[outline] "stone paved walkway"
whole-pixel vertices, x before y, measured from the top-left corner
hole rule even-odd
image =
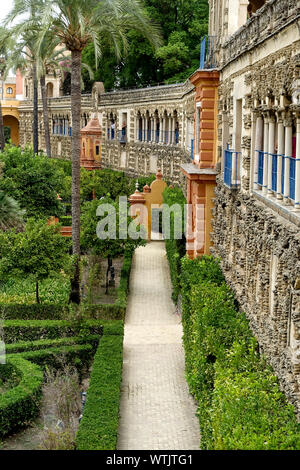
[[[196,405],[188,390],[184,375],[184,353],[181,340],[182,336],[182,326],[171,299],[171,287],[168,263],[166,256],[164,242],[151,242],[145,247],[138,248],[134,255],[131,278],[131,291],[126,315],[124,345],[123,381],[122,385],[118,445],[118,450],[186,450],[199,449],[200,442],[199,423],[195,415]]]

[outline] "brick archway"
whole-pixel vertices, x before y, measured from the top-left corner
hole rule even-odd
[[[3,125],[10,128],[10,136],[11,140],[14,145],[19,145],[19,120],[14,116],[7,114],[3,116]]]

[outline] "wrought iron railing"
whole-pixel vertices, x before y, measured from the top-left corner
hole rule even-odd
[[[224,152],[224,184],[230,188],[237,188],[240,184],[239,172],[240,160],[240,156],[241,152],[238,152],[229,148],[229,145]]]
[[[216,62],[215,51],[216,37],[214,36],[204,36],[201,41],[200,50],[200,68],[201,70],[206,69],[212,69],[217,67]]]
[[[177,145],[179,142],[179,131],[175,130],[176,131],[167,131],[161,132],[157,129],[158,130],[147,130],[143,129],[142,131],[140,128],[137,132],[137,139],[139,142],[150,143],[161,143],[173,145]]]
[[[257,151],[258,153],[258,179],[257,183],[261,186],[263,186],[263,177],[264,159],[264,152],[262,151]]]
[[[271,174],[271,188],[268,187],[268,189],[278,194],[284,195],[290,199],[295,200],[296,172],[296,163],[297,159],[291,156],[287,156],[279,154],[269,154],[262,151],[258,151],[258,175],[256,183],[262,187],[264,186],[263,181],[264,166],[266,161],[268,167],[269,161],[273,162],[272,163]],[[285,195],[285,172],[287,168],[288,174],[288,182],[289,186],[288,195]],[[280,158],[281,160],[281,177],[278,173]],[[271,160],[265,159],[265,155],[271,156]],[[278,182],[279,182],[282,183],[278,186]],[[278,181],[278,175],[280,180]],[[285,166],[288,165],[288,168]]]
[[[272,160],[272,191],[276,192],[277,190],[277,174],[278,158],[277,154],[271,154]]]
[[[295,200],[295,192],[296,174],[296,160],[297,159],[289,157],[290,162],[289,181],[289,195],[290,199]]]

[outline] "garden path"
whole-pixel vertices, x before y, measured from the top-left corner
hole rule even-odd
[[[199,449],[200,441],[199,423],[196,414],[196,405],[188,390],[184,374],[184,352],[182,344],[182,329],[180,316],[176,313],[171,298],[171,284],[164,242],[152,241],[145,247],[139,247],[134,254],[130,285],[130,292],[125,324],[123,373],[118,442],[118,450],[186,450]]]

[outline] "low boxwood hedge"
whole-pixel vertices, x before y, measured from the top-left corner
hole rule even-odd
[[[8,357],[8,363],[12,364],[21,375],[21,380],[17,386],[0,395],[0,438],[11,432],[16,430],[22,426],[26,422],[31,420],[38,414],[41,395],[41,391],[43,382],[43,372],[39,366],[30,362],[20,356]]]
[[[47,366],[56,369],[60,369],[65,362],[76,367],[80,375],[81,375],[84,370],[87,370],[92,360],[96,350],[97,344],[93,343],[91,344],[80,344],[68,346],[55,347],[51,348],[20,353],[21,356],[29,361],[39,365],[44,368]],[[11,355],[10,357],[15,355]]]
[[[83,344],[88,343],[90,344],[99,342],[99,335],[92,335],[84,337],[77,336],[51,339],[31,341],[22,341],[15,343],[10,343],[6,345],[6,353],[9,354],[21,353],[29,351],[34,351],[38,350],[64,346],[70,346],[76,344]],[[1,368],[0,371],[1,374]]]
[[[186,376],[191,391],[198,401],[198,413],[201,431],[201,448],[210,450],[245,449],[267,450],[300,449],[300,431],[293,407],[287,403],[285,396],[280,390],[278,382],[265,358],[259,354],[258,344],[251,331],[246,317],[239,309],[232,292],[225,283],[219,264],[210,257],[204,256],[200,259],[190,260],[186,257],[182,260],[181,284],[185,356],[186,360]]]
[[[187,202],[181,189],[177,187],[167,187],[163,193],[163,201],[170,209],[175,203],[174,210],[175,211],[170,213],[170,237],[165,237],[165,243],[166,251],[169,263],[171,280],[173,289],[172,294],[172,298],[175,303],[177,302],[180,291],[181,258],[185,255],[186,249],[186,241],[184,235],[184,207]],[[182,234],[176,234],[175,231],[174,217],[182,218]]]
[[[63,226],[72,226],[72,216],[61,216],[59,219],[59,223]]]
[[[0,304],[0,316],[6,319],[21,319],[25,320],[40,319],[60,319],[65,318],[66,314],[68,310],[68,306],[59,304]]]
[[[77,336],[82,331],[88,331],[88,334],[98,334],[102,335],[103,327],[98,320],[88,319],[78,325],[71,321],[55,320],[5,320],[3,325],[4,333],[4,339],[5,343],[12,343],[22,341],[32,341],[42,339],[53,339],[72,336]]]
[[[123,335],[114,335],[104,335],[100,342],[95,356],[91,375],[90,386],[87,393],[87,399],[77,435],[76,442],[76,448],[79,450],[116,450],[119,419],[120,393],[122,374],[123,348]]]

